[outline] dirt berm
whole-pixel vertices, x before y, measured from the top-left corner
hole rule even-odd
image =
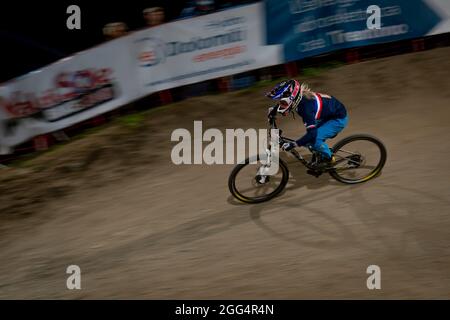
[[[233,200],[227,189],[227,178],[233,166],[219,165],[174,166],[171,161],[171,132],[177,128],[193,129],[193,120],[202,120],[204,128],[265,128],[268,101],[262,94],[270,84],[227,94],[194,98],[169,106],[121,119],[34,158],[0,171],[0,298],[363,298],[449,298],[450,288],[450,47],[398,56],[340,67],[306,79],[314,90],[335,95],[348,107],[351,122],[338,138],[355,133],[368,133],[379,137],[387,147],[388,159],[382,175],[366,184],[351,186],[340,184],[326,175],[317,179],[306,174],[303,167],[290,160],[291,180],[285,193],[269,202],[257,205],[243,205]],[[82,290],[66,289],[66,267],[73,264],[79,265],[82,272]],[[381,266],[381,290],[368,290],[366,286],[368,265]],[[290,135],[300,136],[304,129],[299,119],[286,119],[282,124]]]

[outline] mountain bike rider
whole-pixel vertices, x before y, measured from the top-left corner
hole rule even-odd
[[[288,151],[296,147],[305,146],[319,153],[320,157],[315,168],[320,169],[325,168],[333,164],[335,160],[329,147],[324,141],[333,138],[347,126],[348,122],[348,116],[345,106],[338,100],[330,95],[314,92],[309,88],[307,84],[291,79],[280,83],[275,86],[273,90],[266,94],[267,97],[279,101],[277,105],[269,109],[269,114],[274,115],[278,113],[285,116],[294,111],[302,117],[306,130],[306,134],[294,142],[285,142],[281,147],[283,150]]]

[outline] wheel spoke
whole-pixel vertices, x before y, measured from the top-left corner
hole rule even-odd
[[[351,152],[343,149],[339,149],[338,152],[341,152],[346,153],[352,155],[356,155],[359,153],[355,152],[357,153],[354,152]]]
[[[342,158],[336,161],[336,164],[347,161],[347,162],[351,162],[355,164],[359,165],[359,162],[357,161],[355,161],[349,158],[345,157],[346,158]]]
[[[352,170],[363,169],[372,169],[372,170],[376,168],[376,166],[372,166],[374,165],[370,166],[366,166],[352,167],[341,167],[335,168],[335,171],[339,171],[339,172]]]

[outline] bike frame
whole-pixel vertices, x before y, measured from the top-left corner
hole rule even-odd
[[[282,136],[282,130],[277,126],[276,121],[276,116],[274,115],[270,115],[269,113],[269,120],[268,118],[270,129],[274,129],[278,130],[279,134],[279,143],[280,145],[285,142],[296,142],[294,141],[296,140],[285,137]],[[291,154],[306,167],[309,169],[313,169],[312,165],[295,149],[293,149],[287,152]],[[270,142],[269,146],[268,155],[271,154],[271,146],[272,148],[271,141],[271,130],[269,130],[269,139],[268,139]]]
[[[295,140],[282,136],[282,130],[277,126],[276,119],[276,114],[274,111],[275,109],[269,113],[268,118],[270,129],[274,129],[278,130],[279,134],[279,143],[280,145],[286,142],[295,142]],[[292,149],[287,152],[292,155],[299,161],[307,168],[311,170],[317,171],[317,169],[308,162],[296,149]],[[266,150],[268,158],[268,163],[270,166],[271,149],[272,145],[271,144],[272,140],[271,139],[271,130],[269,130],[269,135],[268,140],[270,141],[268,150]],[[338,156],[342,159],[338,159],[335,163],[335,165],[341,162],[348,161],[355,162],[349,159]],[[340,151],[347,153],[351,155],[355,155],[356,154],[348,151],[342,150]],[[313,154],[317,154],[317,152],[312,150],[309,148],[307,149]],[[324,172],[331,170],[334,170],[334,168],[330,168],[325,170],[320,171]]]

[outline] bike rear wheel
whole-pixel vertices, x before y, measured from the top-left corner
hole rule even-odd
[[[258,203],[270,200],[282,192],[288,182],[289,176],[289,171],[286,164],[279,158],[279,168],[277,174],[264,176],[258,173],[263,165],[259,160],[265,160],[267,156],[263,155],[260,155],[256,157],[247,158],[242,164],[238,164],[231,173],[228,180],[228,186],[231,193],[235,198],[245,203]]]
[[[381,171],[385,164],[387,156],[387,152],[383,143],[375,137],[363,134],[350,136],[336,143],[334,147],[332,148],[336,163],[333,168],[329,173],[335,180],[348,184],[355,184],[365,182],[377,176]]]

